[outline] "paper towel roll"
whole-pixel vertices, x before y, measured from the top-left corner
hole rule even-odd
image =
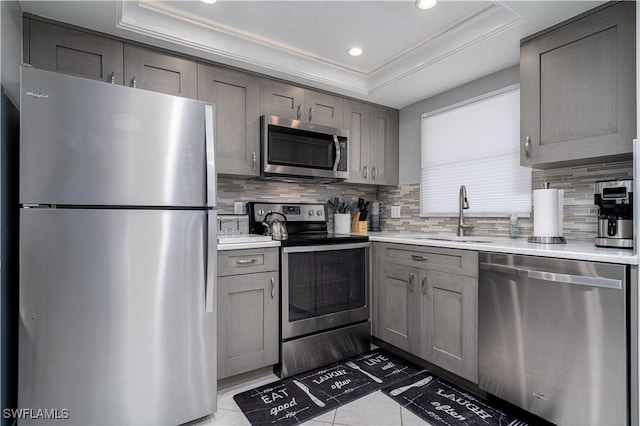
[[[533,235],[537,237],[561,237],[563,230],[563,201],[564,191],[559,189],[539,189],[533,191],[534,217],[534,228]]]

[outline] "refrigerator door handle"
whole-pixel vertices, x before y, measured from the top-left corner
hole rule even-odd
[[[206,203],[207,207],[215,207],[216,203],[216,179],[215,156],[215,145],[214,141],[215,137],[215,105],[205,104],[205,144],[206,150],[205,154],[206,164]]]
[[[214,313],[215,303],[217,276],[217,235],[216,231],[217,217],[217,212],[214,210],[210,210],[206,212],[207,216],[205,221],[206,242],[205,259],[205,313]]]

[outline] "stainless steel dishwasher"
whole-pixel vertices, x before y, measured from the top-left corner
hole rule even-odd
[[[488,392],[554,423],[564,425],[624,425],[629,423],[629,399],[627,297],[628,267],[624,265],[491,253],[480,253],[479,306],[479,386]]]

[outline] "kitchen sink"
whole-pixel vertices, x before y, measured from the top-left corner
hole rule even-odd
[[[412,239],[425,240],[440,241],[444,241],[464,243],[491,243],[495,241],[484,238],[478,237],[470,237],[448,236],[414,236],[416,237],[411,237]]]

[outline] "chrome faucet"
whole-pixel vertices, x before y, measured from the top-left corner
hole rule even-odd
[[[469,224],[465,224],[464,221],[463,210],[470,208],[467,199],[466,187],[461,184],[459,194],[459,212],[458,223],[457,236],[464,236],[467,234],[467,230],[471,231],[470,230],[474,228],[474,225]]]

